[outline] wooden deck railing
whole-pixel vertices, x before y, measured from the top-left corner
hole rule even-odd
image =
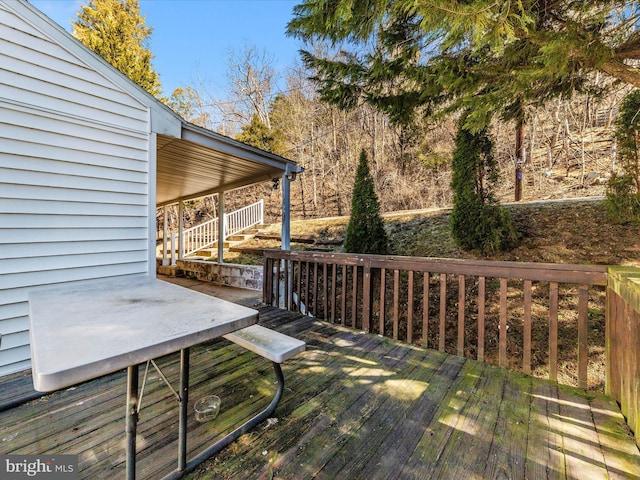
[[[342,254],[269,250],[265,253],[264,302],[362,330],[523,371],[564,383],[574,383],[584,388],[595,387],[589,377],[589,369],[598,370],[598,363],[604,363],[604,288],[607,283],[607,267],[601,266],[568,265]]]
[[[606,344],[607,369],[606,392],[614,397],[620,404],[622,413],[627,418],[627,422],[640,444],[640,269],[632,267],[610,267],[608,274],[607,301]]]

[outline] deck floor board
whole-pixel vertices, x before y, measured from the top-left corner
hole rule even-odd
[[[473,361],[370,335],[270,307],[261,307],[261,323],[307,341],[308,350],[283,364],[286,391],[275,413],[277,419],[256,428],[197,469],[190,479],[294,479],[317,478],[374,479],[475,478],[560,479],[640,479],[640,454],[614,401]],[[81,479],[123,478],[124,471],[124,438],[125,372],[121,372],[55,393],[0,413],[0,454],[78,453]],[[218,340],[192,349],[189,409],[203,395],[214,393],[222,397],[221,413],[214,422],[199,424],[190,416],[188,452],[192,456],[266,406],[274,392],[275,376],[269,362],[224,340]],[[156,373],[150,369],[139,424],[139,478],[155,479],[175,468],[178,404]],[[0,391],[2,399],[15,397],[15,389],[29,391],[30,376],[17,373]],[[157,361],[174,386],[178,380],[178,355],[170,355]]]

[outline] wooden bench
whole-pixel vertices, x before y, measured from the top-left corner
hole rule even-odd
[[[198,465],[209,458],[271,416],[280,400],[284,391],[284,376],[281,369],[280,364],[305,350],[305,342],[258,325],[253,325],[223,336],[224,338],[257,354],[272,361],[273,366],[278,382],[277,390],[269,406],[264,410],[189,461],[187,468],[182,474],[192,471]],[[175,477],[166,477],[172,479]]]
[[[264,327],[260,325],[253,325],[223,336],[224,338],[272,361],[279,364],[305,350],[305,342]]]

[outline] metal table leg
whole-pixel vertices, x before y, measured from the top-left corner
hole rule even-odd
[[[126,476],[127,480],[135,480],[136,474],[136,441],[138,414],[138,365],[128,366],[127,375],[127,394],[126,417],[126,425],[125,429],[127,442],[126,453]]]
[[[180,405],[179,430],[178,466],[177,470],[181,472],[185,470],[187,466],[187,435],[188,399],[189,377],[189,348],[181,350],[180,361],[181,366],[180,375]]]

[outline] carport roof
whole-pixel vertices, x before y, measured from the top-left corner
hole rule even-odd
[[[158,134],[157,142],[156,205],[160,206],[233,189],[269,180],[300,169],[295,162],[247,145],[224,136],[183,121],[179,138]]]

